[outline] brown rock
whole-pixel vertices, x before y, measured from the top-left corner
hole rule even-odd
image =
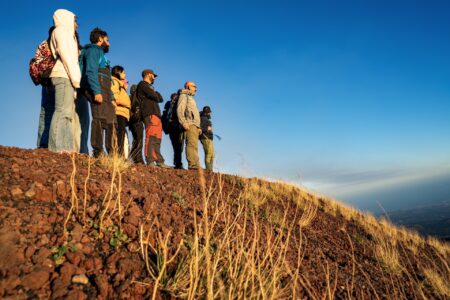
[[[18,187],[13,187],[15,188],[12,188],[10,192],[11,192],[11,196],[15,199],[21,197],[23,195],[23,191]]]
[[[50,277],[50,273],[49,273],[45,271],[35,271],[27,275],[22,278],[22,284],[28,289],[35,290],[39,289],[45,285],[48,281]]]
[[[68,300],[83,300],[87,299],[87,297],[85,293],[80,290],[75,289],[70,291],[65,299]]]
[[[25,196],[30,199],[33,199],[36,193],[35,189],[36,185],[36,183],[33,183],[30,187],[25,193]]]
[[[61,278],[57,278],[52,281],[52,299],[61,298],[63,298],[68,292],[67,286],[62,282]]]
[[[79,223],[75,223],[74,227],[71,232],[72,237],[72,241],[76,242],[80,242],[82,238],[83,234],[83,229],[81,225]]]
[[[46,258],[47,259],[51,254],[51,250],[46,248],[42,248],[38,250],[37,253],[35,253],[32,259],[32,261],[36,264],[42,264]]]
[[[69,263],[65,262],[67,263],[64,263],[60,271],[60,274],[61,280],[64,285],[69,285],[72,279],[72,278],[76,271],[76,267],[73,264]]]
[[[98,291],[98,292],[102,297],[107,298],[108,294],[108,289],[109,285],[108,282],[108,278],[106,275],[102,274],[98,274],[95,278],[95,283],[97,287]]]
[[[76,266],[79,265],[80,262],[82,258],[82,256],[78,251],[76,252],[70,252],[70,251],[66,253],[66,257],[69,262]]]
[[[137,227],[131,224],[124,224],[123,227],[124,231],[130,239],[136,239],[138,235],[138,231]]]
[[[24,254],[26,259],[30,259],[32,257],[36,250],[36,247],[33,245],[30,246],[25,249],[25,253]]]

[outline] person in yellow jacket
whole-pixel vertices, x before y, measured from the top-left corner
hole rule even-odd
[[[131,101],[129,96],[127,92],[128,84],[126,78],[126,74],[124,68],[118,65],[112,68],[112,86],[111,88],[114,95],[115,101],[115,109],[117,120],[117,150],[119,154],[123,155],[124,151],[124,143],[126,132],[126,127],[128,123],[130,116]]]

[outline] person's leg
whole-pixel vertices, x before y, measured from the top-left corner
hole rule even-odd
[[[207,138],[205,138],[201,140],[204,149],[205,157],[205,164],[206,170],[211,171],[212,173],[213,168],[214,150],[213,141]]]
[[[103,124],[102,124],[105,131],[105,146],[108,154],[110,155],[115,153],[118,151],[117,138],[117,124],[115,123],[107,123],[105,120]]]
[[[77,95],[76,105],[76,109],[80,122],[81,131],[80,142],[80,153],[89,154],[88,141],[89,129],[90,125],[89,102],[84,94],[81,93]]]
[[[188,168],[191,169],[198,169],[199,165],[198,150],[198,139],[199,141],[198,128],[194,125],[190,125],[189,129],[186,133],[186,156],[188,163]]]
[[[55,98],[54,89],[53,85],[48,87],[42,87],[41,97],[41,108],[39,122],[38,134],[37,147],[42,148],[48,148],[49,133],[52,117],[54,113],[55,107]]]
[[[154,128],[154,132],[153,133],[155,138],[154,140],[154,144],[153,148],[154,150],[156,163],[159,165],[163,165],[164,163],[164,159],[160,151],[161,144],[162,138],[162,124],[161,120],[158,116],[154,115],[152,115],[152,123]]]
[[[139,122],[131,123],[129,126],[133,137],[132,148],[130,154],[131,158],[134,163],[141,163],[143,164],[144,162],[142,154],[143,140],[143,124],[140,120]]]
[[[118,115],[117,116],[117,137],[118,153],[121,155],[123,155],[124,151],[124,142],[126,131],[127,120],[125,117]]]
[[[49,150],[56,152],[66,151],[69,152],[77,152],[76,142],[74,134],[75,124],[76,120],[74,118],[75,113],[74,94],[74,90],[69,80],[65,78],[52,78],[52,83],[55,88],[55,111],[51,123],[49,137]]]
[[[174,162],[173,162],[176,169],[181,169],[183,168],[182,163],[182,154],[183,144],[182,137],[182,133],[178,132],[171,132],[169,136],[170,138],[174,153]]]
[[[94,117],[93,118],[91,122],[91,144],[93,151],[93,156],[95,157],[99,157],[103,152],[103,131],[102,120]]]

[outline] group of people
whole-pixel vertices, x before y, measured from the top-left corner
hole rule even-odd
[[[48,39],[39,45],[35,57],[30,63],[30,74],[34,82],[42,85],[42,97],[38,136],[38,147],[45,148],[55,152],[71,152],[89,153],[88,145],[89,127],[91,135],[91,144],[94,158],[104,153],[125,155],[125,144],[128,127],[133,136],[132,147],[129,156],[133,162],[166,168],[170,168],[165,162],[160,150],[163,131],[169,135],[174,151],[174,168],[183,169],[182,154],[185,144],[188,169],[199,169],[198,143],[200,139],[204,149],[206,170],[213,171],[214,149],[210,107],[206,105],[200,113],[194,97],[198,88],[193,81],[187,81],[183,88],[172,94],[169,101],[165,104],[163,114],[160,109],[163,98],[153,85],[158,75],[151,69],[142,70],[142,80],[136,85],[132,85],[128,94],[128,81],[124,67],[117,65],[111,68],[110,62],[105,55],[109,50],[110,45],[107,33],[98,27],[90,32],[90,43],[82,48],[77,32],[78,25],[75,14],[65,9],[57,9],[53,15],[54,25],[50,28]],[[142,153],[144,148],[145,160]],[[42,63],[47,59],[47,64]]]

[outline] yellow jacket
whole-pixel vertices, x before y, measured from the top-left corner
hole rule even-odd
[[[129,96],[124,86],[123,85],[122,81],[114,77],[112,77],[113,80],[111,88],[115,98],[116,104],[115,110],[116,114],[125,117],[128,121],[130,116],[131,101]]]

